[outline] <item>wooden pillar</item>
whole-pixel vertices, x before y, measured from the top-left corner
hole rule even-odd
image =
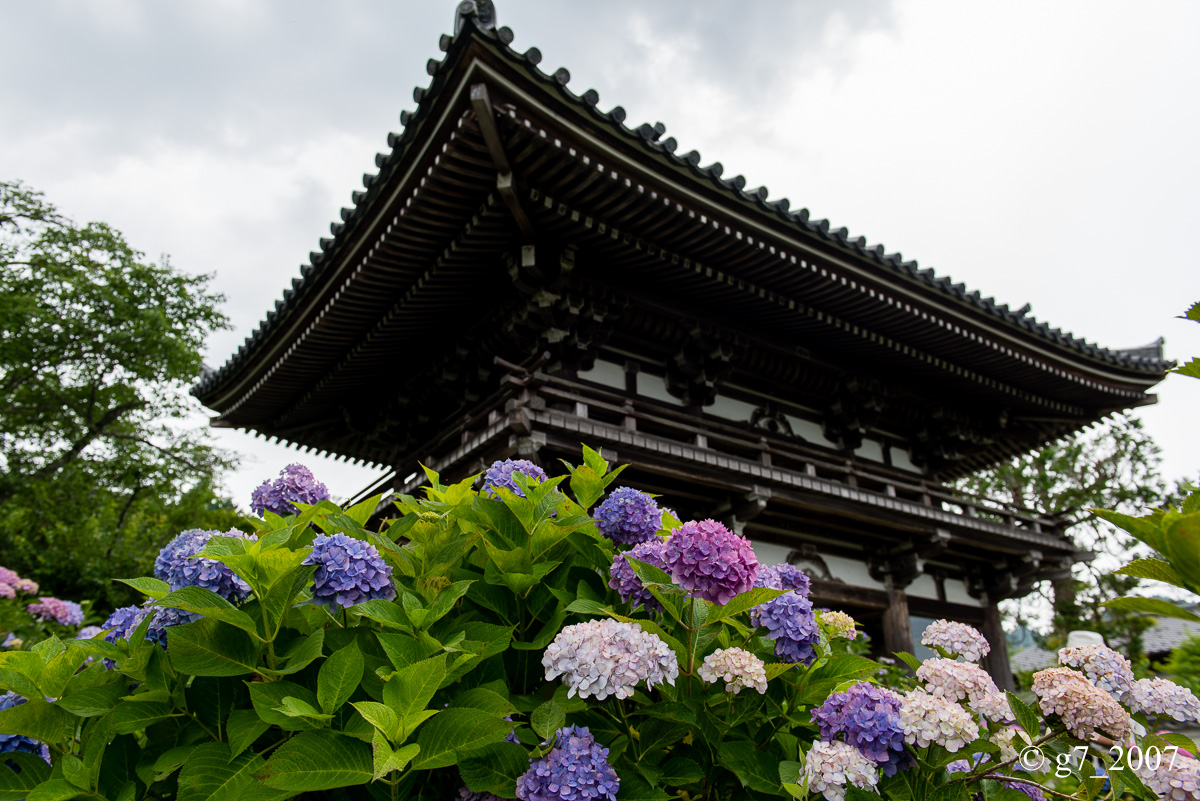
[[[902,589],[895,589],[889,580],[886,591],[888,607],[883,613],[882,622],[884,641],[884,649],[889,654],[899,651],[913,652],[913,643],[911,625],[906,592]]]
[[[981,632],[992,648],[983,661],[983,665],[1001,691],[1017,689],[1009,663],[1005,634],[1002,628],[1000,612],[996,603],[991,601],[985,594],[983,601],[984,620]]]

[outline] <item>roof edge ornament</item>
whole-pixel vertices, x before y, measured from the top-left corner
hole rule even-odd
[[[458,4],[455,17],[454,34],[456,39],[466,24],[468,18],[472,18],[473,24],[481,30],[495,30],[497,17],[494,3],[490,0],[464,0]]]

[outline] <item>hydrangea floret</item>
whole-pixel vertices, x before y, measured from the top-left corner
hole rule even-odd
[[[587,727],[568,726],[557,731],[554,748],[543,758],[533,761],[526,773],[516,780],[516,796],[523,801],[590,801],[597,799],[616,800],[621,781],[608,761],[609,750],[597,744]]]
[[[678,675],[677,656],[659,637],[643,630],[638,625],[607,619],[597,619],[564,627],[545,651],[542,661],[547,681],[561,676],[568,689],[568,697],[595,698],[601,701],[611,695],[621,699],[631,697],[637,684],[644,682],[648,688],[665,682],[673,685]]]
[[[651,540],[661,528],[662,513],[654,499],[648,494],[629,487],[618,487],[596,509],[593,516],[601,533],[619,545],[631,545]]]
[[[77,603],[56,598],[42,596],[38,601],[27,605],[27,611],[42,621],[52,620],[60,625],[73,627],[82,624],[84,617],[82,607]]]
[[[899,715],[902,699],[892,691],[864,682],[859,682],[844,691],[831,694],[822,705],[811,712],[811,718],[818,726],[822,740],[831,741],[841,737],[873,762],[881,764],[886,775],[893,775],[904,752],[904,739],[900,724]]]
[[[281,516],[295,514],[299,509],[293,504],[300,503],[312,505],[330,497],[327,487],[323,483],[319,482],[308,468],[299,464],[291,464],[282,469],[277,479],[265,481],[251,493],[251,508],[256,515],[263,516],[266,510]]]
[[[939,619],[930,624],[922,633],[921,644],[931,648],[940,648],[949,654],[960,656],[970,662],[978,662],[990,652],[990,645],[980,632],[966,624],[943,619]]]
[[[103,639],[111,644],[119,640],[128,640],[142,622],[146,615],[152,611],[148,608],[135,605],[131,605],[115,609],[100,627],[107,632]]]
[[[968,704],[971,709],[988,720],[999,723],[1013,722],[1014,718],[1007,696],[1001,692],[997,691],[971,699]]]
[[[1200,701],[1190,690],[1164,678],[1150,678],[1138,680],[1134,683],[1126,700],[1135,711],[1143,711],[1152,714],[1170,717],[1177,721],[1200,721]]]
[[[779,565],[760,566],[754,583],[754,587],[781,590],[793,590],[806,597],[810,594],[811,584],[809,577],[800,569],[790,564],[777,564]]]
[[[903,697],[899,714],[899,723],[904,735],[905,742],[923,747],[936,743],[953,754],[980,736],[980,729],[974,718],[958,703],[943,695],[933,695],[918,688],[909,692]]]
[[[623,602],[630,603],[634,609],[643,606],[650,611],[661,611],[661,605],[644,586],[628,561],[627,556],[655,566],[666,571],[668,567],[663,555],[666,544],[664,540],[656,538],[637,544],[627,552],[615,554],[611,565],[608,586],[618,592]]]
[[[219,536],[252,540],[257,540],[257,535],[245,533],[235,529],[226,532],[193,529],[182,532],[170,541],[159,553],[155,561],[155,575],[169,585],[172,590],[193,586],[209,590],[236,605],[243,603],[251,594],[250,586],[227,566],[214,559],[197,555],[206,547],[213,536]]]
[[[1082,740],[1088,740],[1097,729],[1120,741],[1129,733],[1131,724],[1129,713],[1116,702],[1110,694],[1092,684],[1083,674],[1067,667],[1047,668],[1033,675],[1033,688],[1039,700],[1040,709],[1044,715],[1058,714],[1070,733]]]
[[[767,628],[767,638],[775,642],[775,655],[783,662],[810,664],[816,659],[816,649],[820,635],[811,601],[797,592],[789,592],[754,608],[750,614],[751,624]]]
[[[759,570],[759,565],[748,540],[729,531],[721,524],[712,520],[687,522],[671,534],[664,550],[664,559],[674,582],[699,597],[719,605],[724,605],[735,596],[752,588]]]
[[[506,460],[494,462],[484,474],[483,492],[490,497],[495,497],[497,488],[503,487],[520,497],[524,497],[524,492],[518,485],[513,478],[514,473],[520,473],[531,482],[540,482],[545,481],[549,478],[542,468],[530,461],[521,459],[516,460],[506,459]]]
[[[858,749],[839,741],[816,741],[806,753],[803,776],[810,792],[820,794],[830,801],[841,801],[845,798],[846,786],[850,785],[863,790],[874,791],[878,780],[878,771],[875,763],[864,756]]]
[[[349,537],[345,533],[339,532],[332,535],[318,535],[313,542],[313,550],[301,563],[317,566],[314,576],[313,602],[321,605],[347,608],[372,599],[391,600],[397,596],[392,580],[392,569],[382,558],[375,547],[369,543]]]
[[[1135,680],[1130,661],[1112,649],[1100,644],[1090,644],[1059,649],[1058,657],[1061,665],[1076,668],[1083,671],[1100,689],[1107,690],[1119,699],[1132,690]]]
[[[1196,801],[1200,796],[1200,761],[1180,753],[1162,754],[1161,760],[1153,760],[1144,755],[1137,755],[1143,758],[1131,758],[1130,765],[1139,765],[1133,771],[1150,790],[1166,801]]]
[[[726,691],[735,694],[744,688],[756,689],[760,694],[765,694],[767,687],[767,680],[763,660],[740,648],[733,647],[725,649],[718,649],[705,658],[698,672],[700,678],[709,683],[714,683],[720,679],[724,679]]]

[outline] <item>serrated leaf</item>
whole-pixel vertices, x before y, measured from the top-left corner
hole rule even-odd
[[[708,612],[707,622],[712,623],[742,613],[782,595],[786,594],[787,590],[778,590],[766,588],[756,588],[733,597],[726,605],[712,605]]]
[[[24,703],[0,711],[0,732],[7,734],[18,734],[51,744],[57,744],[72,736],[75,726],[75,721],[72,715],[52,704],[48,704],[39,696],[35,695]]]
[[[447,709],[422,728],[418,738],[422,751],[413,763],[414,768],[423,769],[447,767],[456,763],[464,755],[501,740],[511,731],[512,724],[482,711],[471,709]]]
[[[621,801],[666,801],[672,796],[660,788],[654,787],[636,772],[622,769],[617,770],[620,785],[618,795]]]
[[[288,731],[302,731],[320,727],[320,723],[304,718],[293,718],[279,711],[286,697],[293,697],[304,701],[315,709],[317,703],[315,694],[306,688],[288,681],[273,681],[271,682],[248,682],[248,686],[253,707],[258,716],[264,721]]]
[[[198,587],[184,587],[158,598],[155,605],[183,610],[199,614],[205,617],[227,623],[248,633],[258,639],[258,629],[254,620],[246,613],[232,605],[225,599],[210,590]]]
[[[551,699],[535,709],[530,718],[531,726],[538,735],[545,741],[550,739],[552,735],[564,726],[566,721],[566,711]]]
[[[49,779],[51,774],[51,767],[37,755],[21,752],[7,752],[0,764],[0,798],[4,801],[17,801],[24,798],[36,787]]]
[[[480,710],[498,717],[502,717],[514,714],[517,710],[506,698],[495,691],[484,687],[480,687],[464,691],[455,697],[450,703],[450,708],[471,708]]]
[[[704,777],[704,772],[698,763],[691,759],[683,757],[673,757],[661,766],[663,771],[661,781],[666,785],[672,787],[684,786],[700,782]]]
[[[94,717],[102,715],[112,710],[126,693],[125,688],[119,684],[106,684],[88,687],[75,691],[68,690],[68,694],[58,700],[55,705],[79,717]]]
[[[270,724],[260,718],[258,714],[252,709],[234,709],[230,712],[226,725],[227,738],[231,758],[235,757],[251,745],[270,728]]]
[[[394,711],[385,704],[374,702],[355,702],[351,705],[374,727],[379,730],[391,741],[399,740],[400,720]]]
[[[1010,707],[1018,724],[1035,740],[1039,737],[1041,729],[1041,718],[1036,712],[1011,691],[1005,691]]]
[[[170,586],[166,582],[156,578],[146,577],[123,579],[116,579],[121,583],[125,584],[153,599],[161,598],[170,592]]]
[[[111,721],[113,730],[119,734],[132,734],[171,716],[173,710],[167,703],[156,701],[137,701],[138,695],[133,698],[123,701],[113,710]]]
[[[177,801],[237,801],[247,791],[255,786],[254,774],[264,766],[264,759],[252,752],[246,752],[231,759],[228,747],[222,743],[205,743],[197,748],[180,772]]]
[[[258,666],[258,653],[254,643],[246,632],[216,620],[205,619],[184,625],[171,627],[168,630],[168,655],[172,665],[177,671],[195,676],[238,676],[255,672]]]
[[[1162,560],[1153,558],[1143,558],[1135,561],[1115,571],[1113,573],[1133,576],[1167,583],[1186,589],[1186,586],[1170,564]]]
[[[516,794],[516,780],[529,769],[529,756],[524,747],[517,744],[506,742],[498,742],[477,751],[460,762],[459,770],[464,782],[469,789],[477,793],[489,793],[504,798],[514,798]]]
[[[331,719],[332,715],[320,713],[313,705],[294,697],[289,696],[282,699],[280,706],[275,710],[291,718],[306,718],[318,721],[327,721]]]
[[[293,641],[289,647],[283,652],[282,656],[285,662],[283,667],[278,668],[275,672],[281,675],[287,675],[295,673],[305,668],[322,655],[325,629],[317,628],[311,634]]]
[[[1200,378],[1200,358],[1193,358],[1170,371],[1171,372],[1194,378]]]
[[[318,676],[317,696],[322,710],[327,713],[331,713],[344,704],[358,687],[363,677],[364,659],[357,643],[353,640],[349,646],[334,651],[321,666]]]
[[[759,749],[755,743],[747,741],[722,742],[717,752],[718,762],[731,770],[743,785],[757,791],[777,795],[781,794],[781,784],[779,776],[778,762]]]
[[[1171,617],[1193,622],[1200,622],[1200,617],[1171,602],[1152,598],[1132,597],[1123,597],[1101,604],[1105,606],[1126,611],[1142,612],[1163,617]]]
[[[409,665],[396,672],[384,686],[384,701],[396,714],[399,719],[403,720],[416,712],[424,709],[437,691],[446,675],[446,654],[441,654],[432,658]]]
[[[923,663],[912,654],[905,651],[898,651],[893,654],[906,664],[910,668],[914,671],[919,670]]]
[[[283,743],[255,776],[267,786],[293,793],[333,789],[364,784],[372,780],[374,774],[371,747],[358,740],[335,732],[323,730],[300,733]]]
[[[79,789],[63,778],[52,778],[30,792],[25,801],[65,801],[76,798],[80,793]]]

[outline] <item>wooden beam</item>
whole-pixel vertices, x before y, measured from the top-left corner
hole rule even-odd
[[[988,601],[983,608],[983,623],[981,632],[991,647],[989,654],[983,659],[984,666],[991,676],[1000,690],[1016,690],[1015,681],[1009,662],[1005,634],[1002,628],[1000,612],[996,603]]]
[[[910,617],[906,593],[900,589],[889,588],[886,592],[887,606],[883,615],[882,622],[884,637],[884,649],[889,655],[900,651],[913,652],[913,641]]]

